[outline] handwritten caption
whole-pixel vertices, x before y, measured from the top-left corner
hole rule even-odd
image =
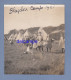
[[[21,6],[21,7],[17,9],[16,7],[13,7],[9,9],[9,14],[15,13],[19,13],[18,14],[22,12],[25,12],[30,10],[35,11],[36,10],[40,11],[44,9],[46,9],[48,12],[49,9],[53,9],[55,6],[56,5],[52,5],[50,6],[44,6],[46,7],[40,6],[30,6],[29,8]]]

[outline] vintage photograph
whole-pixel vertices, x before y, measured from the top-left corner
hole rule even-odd
[[[28,74],[49,75],[64,75],[65,56],[65,7],[64,5],[60,5],[42,4],[23,4],[19,5],[4,5],[4,73],[7,74]]]

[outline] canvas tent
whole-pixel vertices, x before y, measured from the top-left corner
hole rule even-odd
[[[8,37],[4,36],[4,40],[7,40],[7,38]]]
[[[43,28],[39,28],[38,33],[38,35],[39,41],[42,37],[43,39],[44,40],[49,40],[49,35],[45,32]]]
[[[14,36],[14,34],[11,34],[9,38],[7,39],[9,40],[13,40]]]
[[[37,34],[33,34],[34,38],[37,38]]]
[[[18,34],[16,33],[13,38],[13,40],[16,40]]]
[[[25,40],[28,38],[32,37],[32,35],[27,29],[23,36]]]
[[[20,33],[20,32],[16,35],[14,36],[16,36],[16,40],[23,40],[23,34]]]

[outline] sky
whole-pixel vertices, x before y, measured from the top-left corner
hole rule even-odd
[[[26,29],[32,27],[45,27],[52,26],[56,27],[60,25],[60,24],[64,24],[65,22],[65,15],[64,11],[65,13],[64,9],[64,5],[8,5],[4,5],[4,34],[10,33],[9,32],[10,30],[15,29],[19,30],[22,29]],[[19,12],[19,15],[16,11],[16,13],[12,12],[13,13],[9,14],[12,7],[13,10],[18,10],[22,8],[20,7],[22,7],[28,10],[29,11],[25,11]],[[37,9],[33,10],[30,9],[32,9],[31,6],[33,6],[35,9],[36,7],[40,8],[40,6],[44,8],[40,10]],[[48,8],[49,6],[49,10]]]

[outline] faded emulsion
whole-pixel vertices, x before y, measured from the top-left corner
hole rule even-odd
[[[49,75],[64,75],[64,71],[65,57],[65,5],[60,4],[56,5],[52,4],[32,4],[28,5],[28,4],[21,5],[15,4],[17,5],[4,5],[4,57],[4,64],[5,62],[4,69],[4,73],[7,74],[29,74]]]

